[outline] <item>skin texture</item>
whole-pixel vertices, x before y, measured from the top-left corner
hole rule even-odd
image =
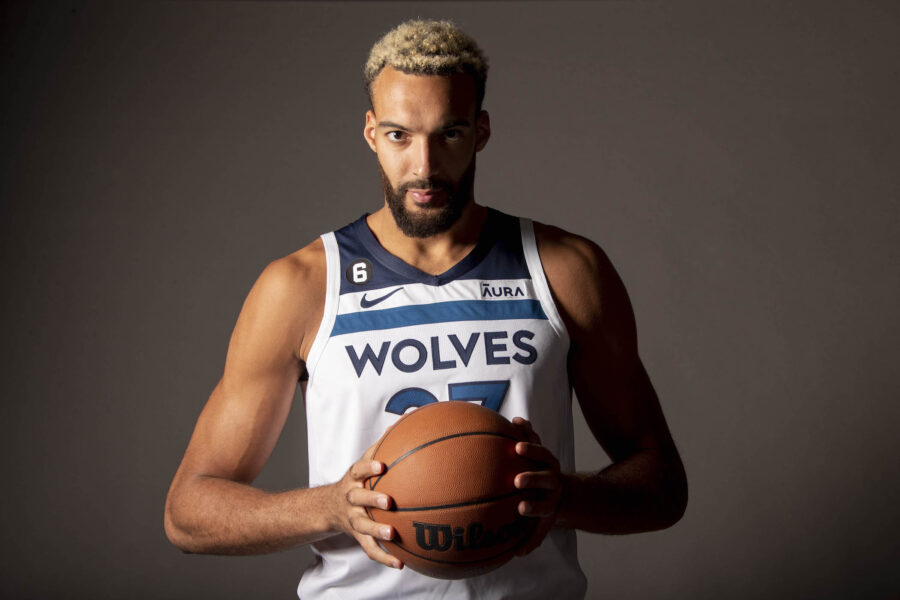
[[[390,507],[390,497],[364,488],[363,481],[386,468],[367,452],[334,484],[273,494],[251,486],[272,452],[283,427],[324,308],[326,272],[323,245],[318,241],[267,266],[248,295],[232,335],[223,375],[204,408],[170,488],[165,507],[165,528],[171,542],[188,553],[247,554],[272,552],[342,533],[352,536],[372,559],[396,569],[403,565],[380,548],[374,539],[390,539],[395,531],[368,518],[364,507]],[[518,506],[521,513],[541,520],[536,538],[521,553],[533,551],[553,525],[604,533],[625,533],[665,528],[680,519],[687,501],[686,477],[654,391],[638,356],[633,313],[624,286],[604,253],[593,242],[552,227],[536,224],[537,245],[550,287],[570,335],[569,376],[593,435],[615,462],[599,473],[561,474],[558,463],[526,420],[514,420],[530,441],[517,444],[517,452],[534,460],[534,470],[517,475],[516,486],[530,490],[531,498]],[[474,83],[465,75],[447,77],[407,75],[387,67],[378,76],[373,87],[373,110],[366,114],[364,138],[377,157],[386,183],[394,190],[408,189],[400,199],[412,219],[428,220],[447,205],[446,185],[467,191],[468,198],[455,223],[429,237],[410,237],[399,228],[387,204],[367,219],[371,231],[389,252],[423,271],[437,275],[451,268],[475,246],[488,211],[474,202],[474,191],[464,180],[490,136],[489,114],[477,110]]]

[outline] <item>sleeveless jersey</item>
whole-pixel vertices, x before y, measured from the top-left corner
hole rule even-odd
[[[545,445],[558,457],[563,471],[574,472],[571,392],[567,374],[568,336],[552,299],[537,252],[532,223],[491,209],[476,248],[443,275],[425,274],[386,251],[376,240],[363,217],[339,230],[322,236],[326,252],[327,282],[323,319],[307,360],[308,380],[305,399],[308,430],[310,487],[335,482],[408,409],[437,401],[462,400],[482,403],[511,420],[516,415],[530,420]],[[437,580],[404,568],[398,571],[370,560],[351,536],[337,535],[312,544],[317,559],[302,576],[297,594],[304,599],[429,598],[583,598],[587,582],[577,562],[575,531],[554,528],[537,550],[485,575],[463,580]]]

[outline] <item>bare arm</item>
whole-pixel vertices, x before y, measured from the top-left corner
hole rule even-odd
[[[570,377],[587,423],[595,437],[612,459],[614,464],[599,472],[562,475],[556,525],[600,533],[619,534],[662,529],[677,522],[685,510],[687,499],[687,484],[681,460],[670,434],[656,394],[638,355],[634,315],[624,286],[605,254],[592,242],[557,229],[538,225],[536,229],[541,257],[550,286],[571,338],[569,362]]]
[[[364,506],[374,506],[386,496],[365,490],[361,482],[384,467],[365,456],[352,466],[342,480],[326,486],[273,493],[251,486],[268,459],[285,423],[305,359],[321,318],[325,289],[324,253],[319,241],[299,252],[269,265],[251,290],[241,312],[230,343],[223,376],[210,397],[199,418],[185,454],[170,487],[165,509],[165,529],[171,542],[186,552],[229,554],[250,554],[271,552],[318,540],[342,531],[355,536],[371,557],[394,566],[397,560],[382,552],[370,534],[388,538],[394,533],[365,518]]]

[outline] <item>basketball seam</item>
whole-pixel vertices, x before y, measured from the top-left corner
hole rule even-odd
[[[422,449],[449,439],[474,435],[485,435],[504,438],[517,442],[522,441],[513,436],[490,431],[475,431],[473,432],[464,432],[450,435],[434,439],[408,451],[395,460],[385,469],[385,473],[383,473],[376,478],[373,483],[369,484],[370,490],[374,490],[377,485],[385,474],[398,463],[409,456]]]
[[[461,507],[487,503],[507,498],[511,496],[519,494],[522,490],[516,489],[514,491],[491,497],[478,499],[464,502],[433,506],[401,508],[395,508],[393,512],[412,512],[444,509]]]
[[[373,457],[377,455],[377,454],[384,442],[387,438],[389,433],[393,430],[402,422],[417,411],[413,411],[408,413],[404,415],[386,430],[380,439],[373,453]]]

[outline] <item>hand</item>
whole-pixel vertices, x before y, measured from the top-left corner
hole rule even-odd
[[[535,462],[540,470],[518,473],[513,482],[517,488],[527,490],[527,498],[519,503],[518,510],[521,515],[540,519],[530,541],[516,552],[516,556],[523,556],[535,550],[543,541],[557,519],[562,489],[560,467],[559,462],[552,452],[540,444],[541,440],[528,421],[520,417],[515,417],[512,422],[525,434],[526,442],[517,442],[516,453]]]
[[[332,485],[333,499],[331,506],[333,528],[354,537],[370,558],[389,567],[400,569],[404,565],[401,561],[381,548],[375,539],[388,540],[394,538],[395,532],[392,526],[375,522],[369,516],[365,507],[388,509],[392,503],[392,498],[383,493],[370,490],[363,484],[368,477],[382,473],[386,467],[383,463],[372,460],[374,445],[363,454],[362,458],[351,466],[340,481]]]

